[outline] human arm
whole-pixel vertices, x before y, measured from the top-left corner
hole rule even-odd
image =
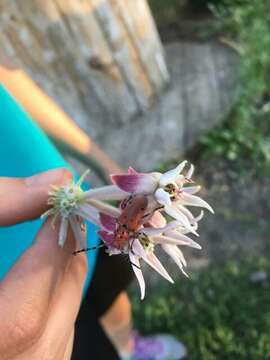
[[[85,255],[75,256],[70,256],[75,247],[73,236],[70,231],[66,244],[62,250],[57,243],[58,229],[53,227],[49,218],[40,229],[33,244],[17,261],[0,284],[0,358],[10,360],[25,359],[49,360],[68,359],[71,353],[74,324],[79,309],[87,267]],[[46,210],[48,191],[51,184],[62,184],[71,176],[65,169],[51,171],[26,179],[0,178],[0,226],[7,226],[39,217]]]
[[[84,156],[92,158],[103,167],[108,177],[110,173],[122,172],[117,164],[102,151],[99,147],[85,132],[81,130],[63,110],[21,69],[17,68],[9,68],[0,64],[0,80],[9,91],[37,123],[52,137],[66,144],[76,151]]]

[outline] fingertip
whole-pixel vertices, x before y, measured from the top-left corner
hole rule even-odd
[[[67,181],[72,179],[73,177],[71,172],[65,168],[59,168],[50,170],[43,173],[37,174],[28,178],[0,178],[0,193],[1,197],[0,208],[0,226],[8,226],[25,221],[34,219],[42,215],[48,208],[48,194],[52,185],[64,185]]]
[[[68,180],[72,179],[73,177],[72,173],[68,170],[65,168],[57,168],[59,169],[55,169],[49,170],[45,172],[34,175],[25,179],[24,180],[25,184],[30,187],[41,186],[48,186],[55,184],[63,184]]]

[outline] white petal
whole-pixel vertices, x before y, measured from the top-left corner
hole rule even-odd
[[[190,164],[190,167],[186,175],[186,178],[189,179],[192,177],[194,170],[194,165],[192,164]]]
[[[130,260],[134,273],[135,274],[139,284],[141,293],[141,300],[143,300],[145,296],[145,283],[144,278],[142,272],[140,268],[140,264],[138,256],[133,255],[130,251],[129,256]]]
[[[177,231],[170,231],[168,232],[164,235],[170,237],[168,238],[172,238],[176,240],[177,240],[179,245],[183,245],[198,249],[201,249],[201,246],[196,242],[192,239]]]
[[[183,265],[186,267],[187,265],[186,261],[182,252],[179,248],[178,246],[174,246],[174,250],[176,254],[179,258]]]
[[[80,177],[76,183],[77,186],[80,187],[89,173],[90,173],[90,171],[88,168]]]
[[[171,205],[171,201],[169,193],[165,191],[161,188],[157,189],[154,195],[157,201],[162,205]]]
[[[179,204],[181,203],[175,203],[174,205],[185,215],[191,224],[193,224],[195,221],[195,219],[192,213],[186,208],[182,205]]]
[[[200,245],[191,239],[187,237],[186,236],[187,239],[185,239],[181,238],[182,234],[179,233],[179,239],[178,236],[177,237],[178,233],[176,235],[169,233],[171,234],[167,234],[164,236],[156,236],[152,237],[152,239],[155,244],[159,244],[164,245],[162,244],[176,245],[187,246],[192,247],[197,249],[201,249]],[[188,242],[187,238],[188,239],[190,240]]]
[[[163,250],[173,259],[178,266],[182,272],[186,277],[189,277],[187,273],[184,271],[183,266],[177,250],[181,251],[176,247],[178,246],[170,245],[162,245]],[[182,258],[183,260],[183,256],[182,254]]]
[[[187,186],[189,187],[184,187],[183,186],[182,191],[190,194],[194,194],[200,191],[201,187],[202,186]]]
[[[204,215],[204,211],[202,210],[199,215],[200,216],[195,217],[195,221],[192,225],[193,230],[196,231],[197,231],[198,227],[198,222],[202,219]],[[186,234],[190,231],[186,231],[184,228],[183,230],[179,228],[178,228],[175,230],[179,231],[183,234]]]
[[[100,226],[99,214],[97,210],[93,207],[85,204],[78,207],[78,208],[74,210],[74,214],[79,216],[86,220],[87,220],[94,224],[98,226]]]
[[[186,160],[182,162],[177,166],[177,167],[164,173],[160,178],[159,182],[161,186],[165,186],[172,181],[175,181],[180,174],[181,172],[184,168],[187,162]]]
[[[109,256],[122,254],[122,251],[114,247],[110,247],[110,246],[105,250],[106,254],[107,252]]]
[[[144,258],[148,255],[147,254],[145,250],[138,239],[134,239],[136,240],[131,240],[130,243],[132,248],[131,249],[131,250],[134,254],[140,256],[138,257]]]
[[[162,276],[167,280],[172,283],[174,283],[173,279],[170,276],[166,270],[156,256],[152,252],[148,252],[146,259],[144,256],[143,260],[155,270]]]
[[[205,201],[199,197],[197,196],[186,193],[183,193],[182,192],[180,201],[182,205],[187,205],[201,207],[208,209],[211,213],[214,213],[214,211],[210,205]]]
[[[125,198],[130,194],[120,189],[115,185],[109,185],[107,186],[106,186],[94,189],[91,189],[85,192],[84,192],[83,196],[85,199],[106,200],[121,200]]]
[[[191,225],[189,221],[185,215],[175,207],[171,206],[171,207],[166,206],[164,210],[165,210],[166,213],[177,220],[187,229],[191,232],[198,236],[199,236]]]
[[[152,239],[155,244],[159,244],[164,245],[162,244],[178,245],[182,245],[182,242],[179,240],[173,237],[160,235],[158,236],[153,236]]]
[[[88,204],[95,208],[100,212],[102,212],[113,217],[119,217],[121,213],[121,210],[115,207],[103,202],[96,200],[91,200],[88,200]]]
[[[183,175],[181,173],[175,181],[178,187],[181,189],[186,182],[186,177]]]
[[[148,236],[156,236],[161,235],[163,231],[162,228],[157,228],[147,227],[140,230],[142,231],[142,232]]]
[[[63,247],[67,237],[68,223],[68,218],[66,218],[62,217],[61,220],[60,226],[59,233],[58,243],[60,247]]]
[[[200,213],[197,217],[195,217],[196,224],[197,223],[202,219],[204,215],[204,211],[202,209]]]
[[[79,223],[75,216],[71,216],[69,220],[71,225],[71,226],[75,239],[79,245],[80,247],[80,249],[82,249],[86,248],[86,233],[82,231]]]
[[[146,227],[140,230],[147,235],[152,236],[160,235],[161,234],[169,230],[176,229],[182,225],[178,222],[180,221],[170,221],[167,225],[161,228],[158,228]]]

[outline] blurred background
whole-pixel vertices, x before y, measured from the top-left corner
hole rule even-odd
[[[143,304],[138,298],[138,288],[131,289],[136,327],[144,333],[163,332],[173,333],[186,344],[189,354],[188,359],[270,359],[270,244],[269,240],[270,184],[270,0],[264,0],[109,0],[23,0],[0,0],[0,36],[1,52],[18,68],[23,69],[75,122],[85,133],[82,138],[73,136],[71,131],[63,143],[60,132],[51,134],[69,161],[81,172],[90,165],[93,169],[91,181],[96,186],[104,181],[110,162],[124,169],[130,165],[141,171],[157,170],[165,171],[185,158],[196,165],[195,181],[203,186],[201,196],[215,208],[215,215],[206,214],[200,225],[200,242],[202,251],[183,249],[187,260],[190,279],[184,278],[167,258],[162,258],[176,281],[174,287],[157,278],[153,272],[147,272],[148,292]],[[85,150],[80,142],[88,138],[109,156],[109,160]]]

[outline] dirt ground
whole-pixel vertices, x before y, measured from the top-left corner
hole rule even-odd
[[[261,177],[247,173],[241,176],[236,172],[231,170],[229,165],[226,161],[219,160],[219,162],[211,161],[201,161],[197,167],[197,172],[203,183],[202,196],[212,205],[215,210],[215,215],[205,214],[205,218],[200,225],[200,244],[204,247],[200,255],[192,251],[191,258],[205,259],[208,262],[220,262],[231,259],[238,259],[249,256],[270,255],[270,246],[269,237],[270,225],[269,221],[270,203],[270,179],[266,177]]]
[[[212,205],[215,211],[214,216],[206,210],[205,215],[199,226],[200,238],[192,237],[202,246],[202,250],[191,249],[182,247],[183,252],[188,264],[187,269],[188,273],[198,270],[207,269],[210,264],[220,264],[229,260],[240,260],[244,258],[270,255],[270,243],[269,239],[270,227],[269,215],[270,211],[270,178],[264,177],[254,173],[253,169],[245,165],[245,169],[233,169],[231,164],[224,160],[214,158],[210,160],[201,159],[193,161],[196,167],[195,182],[203,186],[199,195]],[[158,22],[159,30],[162,40],[167,43],[175,40],[184,39],[195,41],[204,41],[200,35],[214,21],[208,10],[194,13],[194,9],[187,8],[186,13],[181,12],[181,22],[177,16],[176,21]],[[178,274],[177,267],[166,255],[159,251],[163,263],[175,279]],[[150,269],[147,274],[154,284],[156,276]],[[187,159],[193,160],[194,150],[188,150]],[[199,209],[193,208],[194,214],[199,213]]]

